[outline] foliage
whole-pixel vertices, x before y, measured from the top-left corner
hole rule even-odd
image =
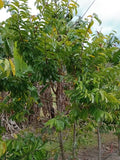
[[[58,115],[54,118],[49,120],[46,125],[60,133],[68,127],[72,126],[76,123],[83,122],[81,128],[87,123],[88,130],[93,130],[100,124],[113,124],[113,121],[120,121],[118,112],[120,103],[119,97],[120,75],[120,67],[119,60],[120,56],[119,41],[113,32],[108,35],[104,35],[98,32],[94,33],[92,31],[95,20],[101,25],[101,21],[96,14],[90,15],[84,20],[80,18],[74,23],[72,19],[74,15],[73,13],[77,14],[77,8],[78,4],[74,1],[63,0],[53,1],[36,0],[35,4],[39,13],[36,15],[31,15],[30,10],[27,4],[27,0],[13,0],[9,3],[5,3],[11,15],[8,19],[0,24],[0,91],[6,91],[8,94],[3,100],[0,105],[0,110],[1,112],[5,111],[9,113],[12,113],[10,118],[20,121],[25,121],[24,115],[29,114],[29,111],[33,103],[39,104],[40,100],[35,85],[36,81],[43,85],[48,86],[54,91],[57,83],[62,83],[64,80],[69,86],[63,89],[70,101],[69,110],[66,114],[57,112]],[[42,141],[32,135],[25,135],[25,137],[18,136],[17,140],[11,140],[9,141],[6,154],[12,159],[32,158],[34,156],[43,156],[41,159],[48,154],[42,150]],[[4,5],[3,1],[0,1],[0,9]],[[25,148],[25,143],[31,143],[26,147]],[[4,146],[2,152],[3,155],[5,151]],[[116,128],[117,122],[112,128]],[[115,113],[117,113],[117,118],[115,118]],[[40,149],[40,153],[36,151]],[[72,134],[76,132],[73,130]],[[53,93],[57,93],[57,90]]]
[[[56,127],[55,128],[57,132],[64,130],[66,127],[70,126],[69,119],[68,117],[62,115],[58,115],[60,116],[55,116],[57,117],[53,118],[46,122],[45,126],[46,124],[46,126],[50,126],[50,128]]]
[[[30,160],[34,159],[39,160],[37,159],[41,160],[45,160],[47,157],[47,153],[45,149],[44,148],[45,142],[42,141],[41,137],[36,137],[32,134],[34,133],[25,133],[21,136],[22,135],[16,135],[15,133],[14,137],[16,138],[9,140],[7,140],[6,143],[4,142],[7,147],[6,151],[7,152],[3,153],[2,159],[6,158],[10,160],[17,160],[15,159],[24,160],[22,159],[26,160],[30,159]]]

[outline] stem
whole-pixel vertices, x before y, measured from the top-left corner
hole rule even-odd
[[[61,154],[62,160],[65,160],[64,151],[63,143],[62,132],[60,130],[59,135],[59,142]]]
[[[120,157],[120,132],[118,135],[118,154]]]
[[[98,137],[98,160],[101,160],[101,138],[99,126],[98,127],[97,131]]]
[[[5,155],[4,160],[6,160],[6,152]]]
[[[75,158],[75,154],[76,142],[76,121],[73,126],[73,158]]]

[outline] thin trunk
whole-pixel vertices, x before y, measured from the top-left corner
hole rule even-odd
[[[118,134],[118,153],[120,157],[120,134]]]
[[[101,145],[102,147],[101,142],[101,138],[99,125],[97,130],[98,138],[98,160],[101,160],[101,152],[102,154],[101,149]]]
[[[60,146],[61,156],[62,160],[65,160],[64,151],[63,143],[62,132],[60,130],[59,135],[59,142]]]
[[[75,154],[76,142],[76,121],[73,126],[73,158],[75,158]]]

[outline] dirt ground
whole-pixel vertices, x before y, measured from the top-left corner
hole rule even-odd
[[[118,150],[117,137],[115,136],[110,136],[110,139],[109,139],[109,135],[103,144],[102,142],[102,160],[120,160],[120,156],[118,156]],[[76,160],[98,160],[98,150],[96,146],[92,147],[92,146],[90,147],[89,145],[89,148],[85,148],[81,150],[80,151],[78,155],[78,159]],[[108,143],[108,139],[110,140],[109,142]]]

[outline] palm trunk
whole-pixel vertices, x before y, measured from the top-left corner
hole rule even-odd
[[[62,160],[65,160],[64,152],[63,141],[62,135],[62,131],[60,131],[59,134],[59,142],[60,146],[61,156]]]
[[[97,131],[98,137],[98,160],[101,160],[101,152],[102,154],[101,149],[101,145],[102,147],[101,142],[101,138],[99,126],[98,127]]]

